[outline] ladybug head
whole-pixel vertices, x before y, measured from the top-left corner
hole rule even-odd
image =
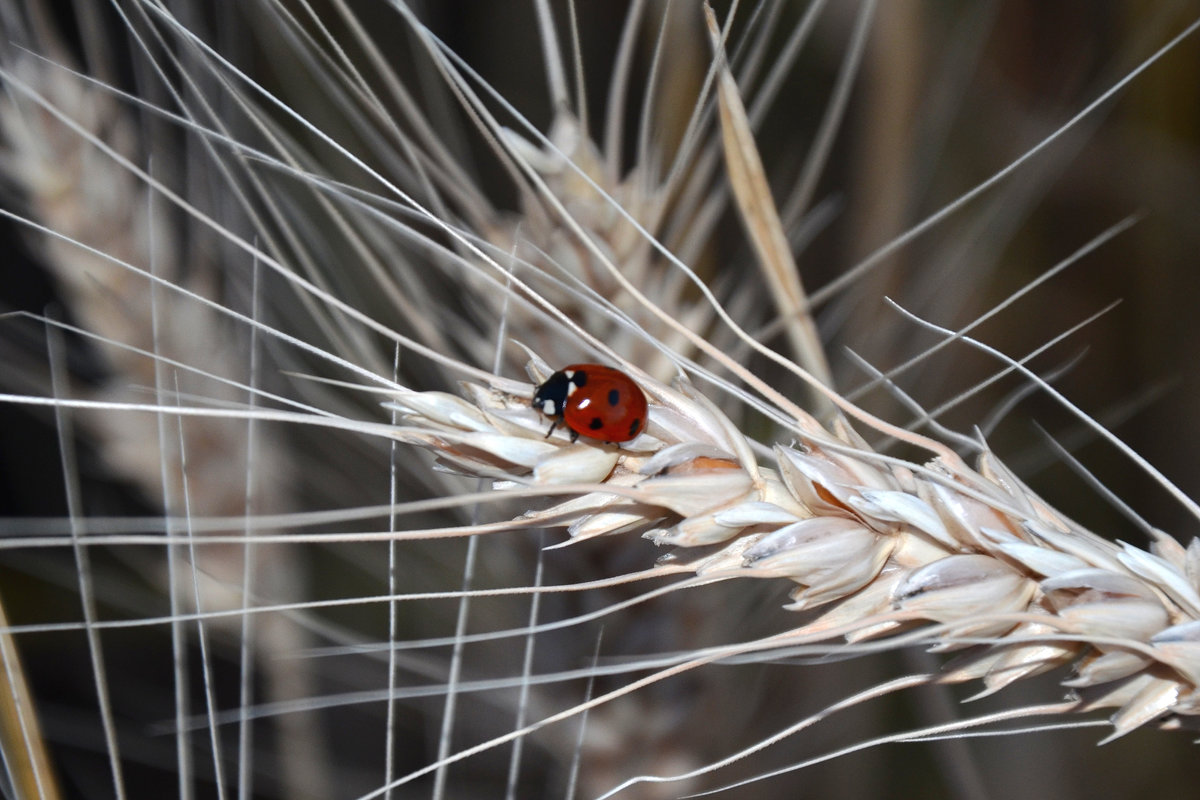
[[[566,401],[572,387],[571,380],[564,371],[558,371],[553,374],[535,390],[531,405],[545,415],[551,417],[561,415],[566,405]]]

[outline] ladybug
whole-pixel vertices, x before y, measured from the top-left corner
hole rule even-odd
[[[532,401],[532,407],[554,420],[546,436],[550,436],[560,422],[569,429],[572,443],[582,436],[606,442],[617,443],[632,440],[644,428],[647,415],[647,400],[639,386],[627,375],[613,368],[595,364],[572,364],[554,373],[536,389]]]

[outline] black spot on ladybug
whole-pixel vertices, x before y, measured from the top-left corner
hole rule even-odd
[[[615,407],[620,402],[621,394],[620,390],[615,388],[609,390],[607,397],[609,405]]]
[[[586,372],[581,370],[577,370],[572,375],[570,380],[577,388],[585,386],[587,382],[588,377]]]
[[[604,427],[604,421],[599,417],[594,417],[589,424],[589,429],[594,430],[599,430]]]
[[[639,430],[641,426],[641,420],[636,418],[631,421],[629,431],[629,438],[631,439],[635,437]]]

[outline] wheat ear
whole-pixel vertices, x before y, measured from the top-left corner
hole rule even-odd
[[[1077,710],[1114,707],[1112,738],[1149,723],[1174,728],[1197,713],[1195,689],[1200,670],[1200,542],[1185,547],[1157,534],[1148,553],[1127,543],[1113,544],[1063,518],[1022,484],[992,453],[982,453],[977,470],[939,458],[920,464],[878,454],[842,419],[824,433],[812,418],[796,421],[794,443],[774,445],[770,468],[759,466],[750,442],[683,377],[673,387],[643,379],[652,409],[647,432],[621,447],[570,443],[565,433],[544,437],[545,424],[527,402],[530,393],[498,379],[494,387],[464,384],[467,399],[439,393],[403,393],[392,401],[404,426],[396,437],[432,450],[445,467],[498,481],[497,488],[596,484],[590,492],[521,517],[530,525],[564,527],[575,541],[603,535],[640,535],[673,550],[659,565],[673,575],[683,567],[702,580],[781,578],[797,583],[789,609],[804,611],[832,605],[823,615],[782,637],[773,646],[839,635],[852,642],[898,635],[921,623],[937,623],[923,638],[943,650],[970,650],[939,681],[982,680],[988,691],[1077,660],[1077,670],[1064,684],[1081,692]],[[530,368],[535,380],[548,376],[547,366],[535,362]]]

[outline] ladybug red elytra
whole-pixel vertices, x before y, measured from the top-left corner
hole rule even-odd
[[[617,443],[632,440],[645,427],[647,413],[647,401],[640,387],[627,375],[613,368],[596,364],[571,364],[554,373],[534,391],[532,406],[554,420],[546,436],[550,435],[561,422],[571,431],[570,436],[572,443],[582,436],[606,442]]]

